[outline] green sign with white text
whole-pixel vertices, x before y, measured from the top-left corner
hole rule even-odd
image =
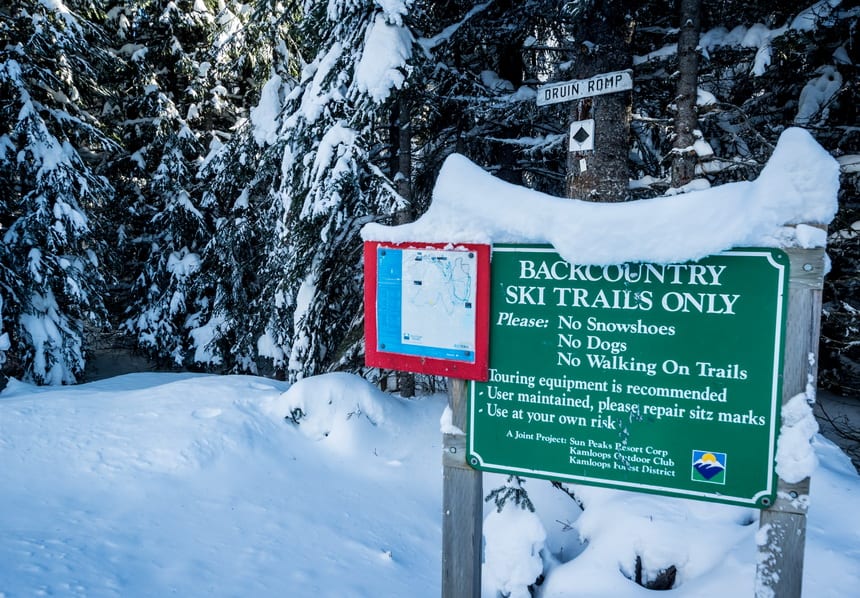
[[[761,508],[772,505],[776,488],[774,461],[781,397],[782,346],[790,260],[780,249],[738,249],[686,264],[633,263],[605,266],[571,265],[548,246],[494,246],[491,273],[489,381],[470,384],[468,422],[468,462],[478,469]]]

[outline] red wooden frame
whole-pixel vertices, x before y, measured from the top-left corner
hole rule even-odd
[[[490,245],[479,244],[424,243],[420,242],[392,243],[376,241],[364,241],[365,362],[368,366],[464,379],[483,381],[488,379],[489,322],[490,276]],[[377,297],[378,272],[377,250],[380,246],[399,250],[408,249],[459,250],[475,252],[477,257],[476,306],[475,362],[468,362],[435,358],[383,351],[378,349]]]

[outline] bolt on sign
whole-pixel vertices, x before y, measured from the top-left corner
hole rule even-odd
[[[735,249],[688,264],[631,263],[603,266],[569,264],[549,246],[493,246],[491,273],[489,380],[469,385],[467,461],[477,469],[760,508],[771,506],[776,493],[775,454],[781,399],[782,354],[790,260],[781,249]]]

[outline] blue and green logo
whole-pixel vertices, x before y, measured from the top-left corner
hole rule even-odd
[[[692,450],[692,480],[717,484],[725,484],[726,470],[726,453],[712,451]]]

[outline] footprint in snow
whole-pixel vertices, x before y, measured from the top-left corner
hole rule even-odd
[[[208,419],[218,417],[223,411],[219,408],[202,408],[196,410],[192,412],[192,416],[198,419]]]

